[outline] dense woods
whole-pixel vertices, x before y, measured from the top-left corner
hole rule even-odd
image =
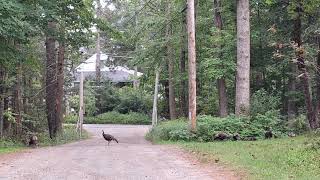
[[[185,117],[190,119],[192,129],[196,131],[196,115],[208,115],[224,118],[235,116],[239,118],[245,117],[253,119],[259,124],[259,116],[268,116],[271,122],[277,121],[291,128],[297,128],[298,124],[303,124],[298,131],[317,128],[320,108],[320,79],[319,75],[320,57],[320,0],[239,0],[235,1],[213,0],[208,1],[130,0],[108,1],[78,0],[49,1],[43,0],[29,1],[11,0],[1,0],[0,7],[0,131],[1,137],[19,137],[28,132],[48,131],[52,139],[62,130],[62,124],[68,113],[68,104],[77,104],[76,96],[79,92],[72,85],[74,68],[93,53],[97,53],[95,83],[88,85],[85,94],[86,114],[97,115],[111,111],[135,112],[144,113],[151,116],[152,112],[151,104],[157,71],[159,75],[159,95],[154,98],[157,109],[158,119],[174,119]],[[124,65],[144,73],[139,86],[135,80],[134,90],[128,90],[129,94],[101,82],[101,63],[116,65]],[[113,57],[112,61],[104,62],[100,61],[100,52],[108,53]],[[272,123],[262,127],[266,130],[271,127]],[[74,105],[76,112],[79,105]]]

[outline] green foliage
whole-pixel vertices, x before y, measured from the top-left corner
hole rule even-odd
[[[55,145],[64,144],[79,140],[79,132],[78,134],[74,125],[65,125],[64,127],[63,125],[63,130],[55,139],[51,139],[48,134],[47,132],[43,132],[39,133],[36,134],[38,138],[39,146],[51,146]],[[21,149],[25,148],[26,144],[19,140],[11,139],[0,139],[0,154],[3,153],[8,153],[17,151]],[[82,135],[82,139],[86,139],[89,138],[89,135],[85,130]]]
[[[293,129],[295,133],[300,134],[304,133],[309,130],[309,129],[306,117],[305,115],[299,115],[299,116],[293,119],[289,120],[288,120],[287,124],[288,128]]]
[[[280,97],[276,96],[277,95],[268,94],[268,92],[266,90],[262,89],[260,89],[253,94],[251,98],[251,103],[250,112],[252,116],[256,116],[259,114],[264,114],[269,111],[275,111],[279,109],[280,103]]]
[[[213,137],[218,133],[222,132],[227,134],[231,136],[236,133],[240,135],[241,138],[254,137],[261,139],[263,138],[266,131],[271,128],[274,134],[278,136],[285,136],[286,130],[283,125],[279,118],[279,113],[270,111],[263,115],[259,114],[255,117],[249,118],[244,117],[238,118],[234,116],[230,116],[225,118],[221,118],[203,115],[197,117],[197,133],[193,134],[189,132],[187,126],[187,122],[182,120],[164,122],[155,127],[147,136],[151,140],[159,141],[160,140],[183,140],[188,141],[192,140],[197,141],[213,141]]]
[[[76,124],[78,120],[79,116],[74,114],[71,114],[65,117],[64,118],[64,123],[69,124]]]
[[[182,119],[179,120],[178,120],[162,122],[155,128],[151,129],[151,130],[146,136],[147,139],[153,141],[169,140],[173,139],[178,140],[177,137],[182,137],[186,140],[187,139],[191,139],[190,137],[186,137],[185,135],[189,136],[186,134],[188,129],[186,120]],[[182,132],[183,135],[177,134],[178,132]]]
[[[62,132],[60,134],[59,133],[55,139],[51,139],[48,135],[48,133],[42,133],[38,134],[38,139],[40,147],[41,146],[50,146],[55,145],[64,144],[72,142],[79,140],[79,134],[76,129],[75,125],[65,125],[63,128]],[[82,139],[86,139],[89,138],[89,134],[85,131],[83,131],[82,135]]]
[[[145,91],[128,87],[126,87],[119,89],[118,94],[118,95],[120,102],[115,108],[114,110],[119,112],[123,114],[131,112],[136,112],[148,114],[151,111],[152,107],[152,95],[149,93]]]
[[[151,122],[150,117],[144,114],[135,112],[130,112],[126,114],[122,114],[118,112],[114,111],[110,112],[109,112],[93,117],[85,117],[84,119],[84,123],[87,124],[150,124]],[[65,118],[65,123],[69,123],[73,124],[77,122],[78,118],[78,116],[76,115],[70,115]]]

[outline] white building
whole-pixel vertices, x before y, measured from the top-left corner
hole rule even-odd
[[[136,79],[135,76],[135,71],[123,66],[121,66],[107,67],[105,62],[111,60],[112,62],[112,59],[108,57],[108,55],[101,53],[100,60],[101,58],[101,81],[109,81],[113,83],[133,83],[135,79],[138,80],[143,74],[144,73],[136,72]],[[75,78],[76,78],[74,82],[76,84],[80,82],[80,73],[83,72],[84,78],[87,80],[95,80],[96,74],[96,54],[94,54],[88,59],[84,62],[79,65],[76,69]]]

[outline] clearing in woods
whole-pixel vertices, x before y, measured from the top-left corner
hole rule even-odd
[[[115,125],[85,125],[85,129],[92,134],[92,138],[78,142],[60,146],[34,149],[30,149],[23,152],[4,155],[0,155],[0,179],[44,179],[48,180],[53,179],[111,179],[123,180],[127,179],[138,180],[142,179],[159,180],[167,179],[178,180],[182,179],[191,180],[204,180],[215,179],[227,180],[240,179],[234,172],[224,169],[220,166],[216,165],[202,165],[190,156],[177,148],[163,145],[153,145],[144,139],[144,135],[151,126]],[[102,130],[113,135],[119,140],[119,144],[112,142],[110,146],[106,146],[107,142],[102,138]]]

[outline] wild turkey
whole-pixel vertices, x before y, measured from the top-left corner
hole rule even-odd
[[[111,135],[109,134],[105,134],[103,130],[102,129],[102,134],[105,140],[108,141],[108,145],[109,147],[109,143],[113,140],[117,142],[118,144],[118,140]]]
[[[265,132],[265,139],[269,139],[273,137],[274,135],[271,129],[269,129],[269,130]]]

